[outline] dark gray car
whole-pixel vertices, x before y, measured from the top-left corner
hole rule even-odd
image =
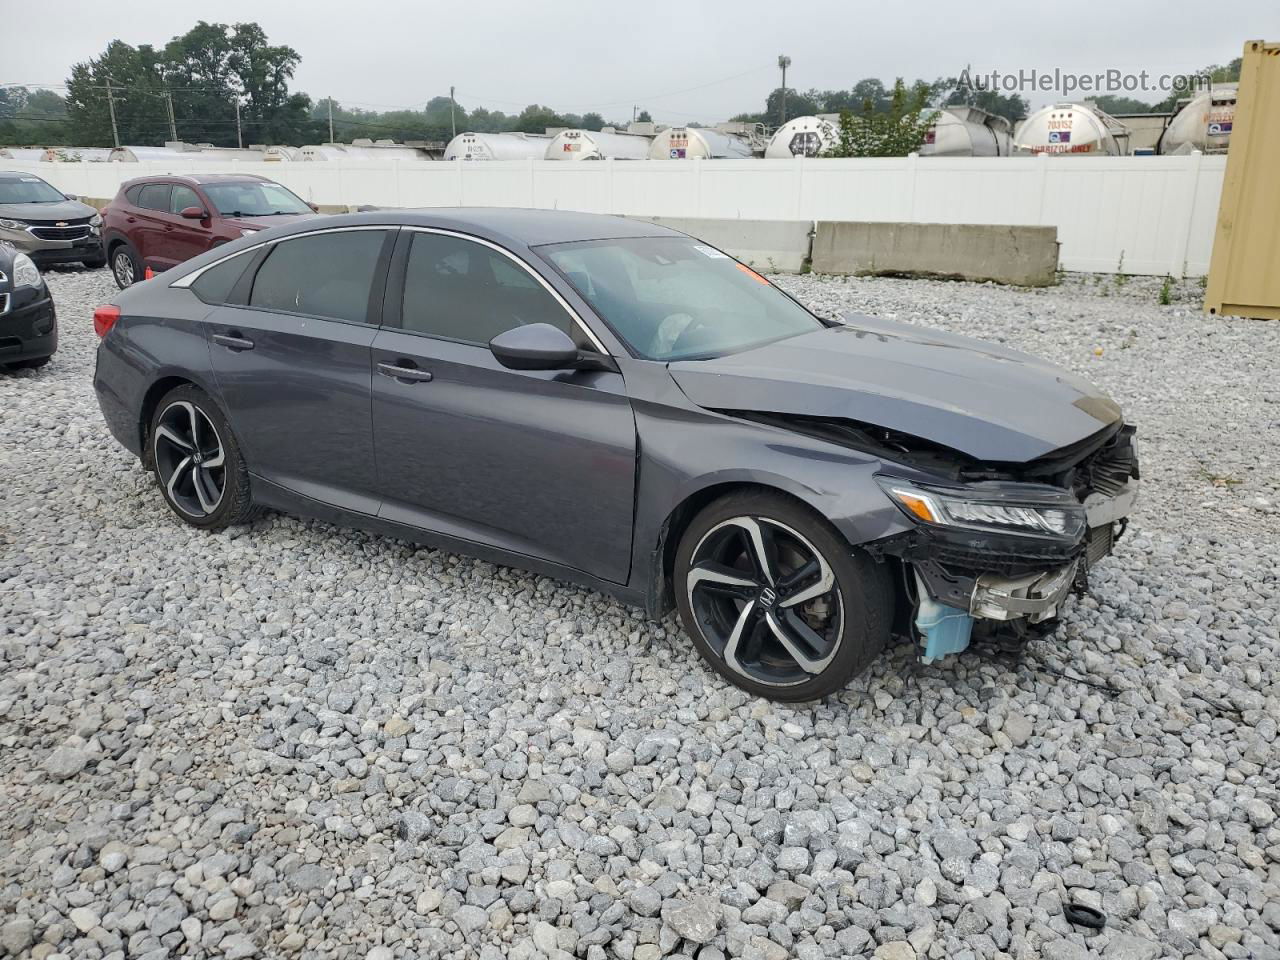
[[[914,638],[926,659],[959,651],[975,632],[1012,645],[1051,627],[1064,599],[1122,530],[1138,486],[1133,432],[1111,400],[1065,370],[1002,347],[867,317],[823,321],[748,268],[710,246],[669,229],[619,218],[533,210],[463,209],[359,214],[277,228],[227,245],[127,290],[94,317],[101,340],[94,386],[112,433],[154,470],[165,501],[182,520],[207,529],[245,522],[260,506],[331,519],[528,568],[605,590],[660,617],[675,604],[693,641],[714,669],[749,691],[786,701],[830,694],[870,662],[896,633]]]

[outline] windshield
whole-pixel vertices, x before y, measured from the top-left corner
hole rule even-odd
[[[53,203],[66,201],[64,195],[46,182],[36,177],[20,177],[16,178],[0,178],[0,204]]]
[[[308,214],[312,212],[308,205],[286,188],[278,184],[247,181],[241,182],[203,184],[202,189],[220,215],[236,217],[259,217],[263,216]]]
[[[719,356],[822,328],[821,322],[755,272],[713,248],[688,237],[657,237],[578,242],[541,247],[539,252],[554,265],[636,354],[650,360],[668,361]]]

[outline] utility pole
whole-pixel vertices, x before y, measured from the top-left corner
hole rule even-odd
[[[106,85],[114,145],[117,149],[120,145],[118,133],[111,82],[111,78],[106,77]]]
[[[638,113],[638,109],[639,111],[638,105],[633,105],[633,117],[632,122],[635,124]]]
[[[240,106],[238,99],[234,101],[238,148],[243,149],[243,144],[241,127]]]
[[[333,114],[333,104],[332,97],[327,98],[328,108],[329,141],[331,143],[337,142],[334,139]]]
[[[164,95],[166,100],[170,128],[171,140],[175,142],[178,140],[171,92],[167,88]]]
[[[779,55],[777,62],[781,70],[782,79],[781,94],[781,124],[786,124],[786,95],[787,91],[786,80],[786,72],[792,61],[789,56]]]
[[[452,84],[450,88],[451,114],[451,122],[452,136],[457,137],[455,108],[456,104],[455,99],[455,88]]]

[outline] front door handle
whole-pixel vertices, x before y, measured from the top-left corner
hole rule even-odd
[[[379,374],[405,382],[430,382],[434,376],[431,372],[413,367],[381,362],[377,364]]]
[[[214,334],[212,337],[213,341],[230,349],[237,352],[251,350],[255,347],[253,341],[239,336],[219,334]]]

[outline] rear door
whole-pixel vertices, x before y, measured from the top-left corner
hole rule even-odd
[[[174,264],[163,257],[164,245],[164,232],[169,212],[172,185],[168,183],[149,183],[142,186],[137,195],[137,209],[133,212],[134,222],[127,227],[128,235],[144,265],[161,271]]]
[[[266,246],[239,282],[229,304],[218,307],[207,319],[212,361],[223,401],[237,427],[251,472],[302,496],[374,516],[379,505],[370,417],[370,348],[378,327],[369,320],[380,316],[386,269],[396,232],[390,227],[357,227],[325,230],[282,239]]]
[[[545,321],[561,327],[589,350],[595,346],[561,299],[523,261],[491,244],[448,232],[405,228],[401,233],[387,289],[388,325],[374,339],[373,412],[375,447],[385,518],[566,565],[608,581],[626,583],[631,547],[636,445],[634,418],[621,374],[608,371],[515,371],[501,366],[487,347],[488,340],[514,326]]]

